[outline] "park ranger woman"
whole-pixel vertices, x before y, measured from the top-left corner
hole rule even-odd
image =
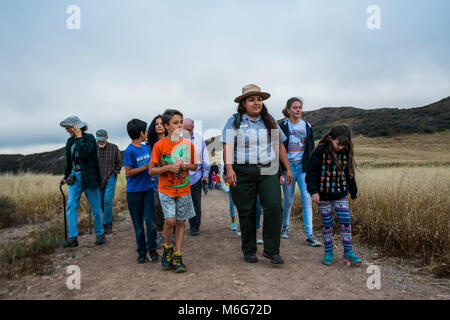
[[[263,101],[269,98],[270,94],[262,91],[257,85],[251,84],[242,88],[242,94],[234,100],[238,104],[237,113],[230,117],[222,131],[223,155],[227,173],[225,178],[230,185],[230,193],[238,211],[241,230],[242,249],[245,261],[252,263],[258,262],[256,255],[257,250],[256,239],[256,201],[259,194],[264,213],[263,226],[263,235],[264,247],[263,256],[269,259],[274,264],[284,264],[279,252],[282,217],[280,182],[278,171],[280,160],[286,169],[286,183],[291,184],[293,176],[283,143],[286,137],[274,119],[269,113]]]

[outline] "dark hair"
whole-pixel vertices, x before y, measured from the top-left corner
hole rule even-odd
[[[161,115],[157,115],[152,121],[148,128],[147,138],[146,143],[150,148],[151,149],[153,149],[153,147],[158,140],[158,135],[156,131],[156,123],[157,119],[161,119],[162,121],[162,117]],[[169,134],[168,133],[166,129],[164,128],[165,132],[165,135]]]
[[[129,121],[127,125],[127,131],[130,138],[134,140],[139,138],[141,134],[141,132],[145,132],[147,128],[147,123],[144,121],[137,119],[133,119]]]
[[[161,117],[163,125],[165,124],[169,124],[170,121],[174,115],[180,115],[182,119],[183,118],[183,114],[179,111],[175,109],[166,109],[162,115]]]
[[[81,133],[83,133],[87,131],[88,130],[88,126],[86,125],[83,127],[79,129],[83,132]]]
[[[353,178],[355,174],[356,164],[354,160],[354,150],[353,144],[351,139],[352,135],[351,129],[347,126],[343,124],[334,127],[327,133],[325,134],[319,142],[319,145],[322,145],[324,149],[327,154],[331,155],[331,159],[340,171],[341,169],[338,162],[336,158],[336,153],[332,145],[331,140],[337,139],[340,145],[344,145],[345,146],[344,150],[348,153],[348,165],[350,178]]]
[[[303,102],[301,98],[295,97],[293,97],[288,100],[287,101],[285,108],[282,111],[283,115],[287,118],[291,117],[290,116],[288,111],[294,102],[300,102],[302,105],[303,108]]]
[[[267,128],[269,136],[271,136],[271,129],[278,129],[277,125],[274,120],[272,116],[269,113],[267,108],[263,102],[263,106],[261,111],[260,114],[266,128]],[[237,111],[242,115],[246,113],[244,102],[248,97],[240,101],[238,106]]]

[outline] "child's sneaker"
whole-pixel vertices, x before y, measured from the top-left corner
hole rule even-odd
[[[168,248],[165,244],[161,262],[162,267],[164,270],[168,270],[172,269],[173,265],[173,259],[174,249],[173,245],[169,247]]]
[[[153,251],[149,251],[149,261],[152,262],[156,262],[159,258],[159,254],[155,251],[157,250],[151,250]]]
[[[185,272],[187,268],[186,267],[183,263],[182,261],[182,257],[181,252],[175,252],[173,256],[173,267],[175,272],[177,273],[181,272]]]
[[[311,246],[313,247],[317,247],[321,246],[321,242],[320,242],[312,235],[310,235],[306,240],[305,242],[306,244]]]
[[[230,231],[237,231],[237,223],[235,222],[234,221],[231,225],[230,229],[232,230]]]
[[[146,253],[141,253],[138,255],[137,262],[140,264],[142,264],[146,262]]]
[[[326,252],[322,261],[323,264],[329,266],[333,265],[333,258],[334,256],[332,252]]]
[[[351,250],[346,253],[345,252],[342,261],[345,263],[354,265],[358,265],[362,262],[361,258],[357,257],[353,250]]]

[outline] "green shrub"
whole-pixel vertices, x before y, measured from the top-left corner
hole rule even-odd
[[[16,204],[15,203],[10,197],[4,196],[0,196],[0,228],[2,228],[10,226],[13,222],[13,214],[16,208]]]
[[[64,229],[61,223],[42,228],[41,230],[32,230],[25,238],[11,240],[3,244],[0,248],[0,276],[8,278],[11,278],[16,275],[29,272],[42,272],[45,265],[45,259],[39,256],[41,255],[53,253],[56,248],[62,245],[64,237]]]

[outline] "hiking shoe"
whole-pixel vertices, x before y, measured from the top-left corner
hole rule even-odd
[[[191,235],[194,236],[198,236],[200,234],[199,231],[191,231]]]
[[[78,244],[77,237],[72,237],[70,238],[63,243],[63,247],[78,247]]]
[[[238,237],[241,237],[241,232],[237,231],[236,233]]]
[[[263,255],[264,257],[270,259],[270,262],[274,264],[284,264],[284,262],[281,256],[275,254],[271,254],[265,251],[264,250]]]
[[[231,225],[230,229],[232,230],[230,231],[237,231],[237,223],[235,222],[234,221]]]
[[[256,243],[259,244],[263,244],[264,242],[262,238],[261,232],[260,229],[258,229],[256,230],[257,234],[257,239]]]
[[[362,262],[361,258],[357,257],[353,250],[351,250],[346,253],[345,252],[342,261],[345,263],[349,263],[353,265],[358,265]]]
[[[155,251],[157,250],[151,250],[153,251],[149,251],[149,260],[150,262],[154,262],[158,261],[159,257],[159,254]]]
[[[95,245],[102,245],[106,243],[106,239],[105,234],[101,234],[103,235],[96,236],[96,240]]]
[[[244,255],[244,260],[249,263],[254,263],[258,262],[257,256],[255,255],[246,255],[245,257]]]
[[[173,266],[174,270],[176,273],[185,272],[187,269],[185,265],[184,265],[182,261],[182,257],[181,252],[175,252],[173,255]]]
[[[320,243],[317,239],[316,241],[315,237],[312,235],[308,237],[305,242],[306,244],[312,246],[312,247],[316,247],[321,246],[321,241]]]
[[[280,238],[283,239],[288,239],[288,229],[287,227],[283,227],[282,229]]]
[[[173,265],[172,263],[173,259],[174,249],[173,245],[169,247],[168,248],[165,244],[161,262],[162,267],[164,270],[168,270],[172,269]]]
[[[146,253],[141,253],[138,255],[137,262],[140,264],[142,264],[146,262]]]
[[[106,234],[110,234],[112,231],[112,223],[108,223],[103,225],[104,229],[104,233]]]
[[[332,252],[326,252],[322,261],[322,264],[329,266],[333,265],[333,258],[334,256]]]

